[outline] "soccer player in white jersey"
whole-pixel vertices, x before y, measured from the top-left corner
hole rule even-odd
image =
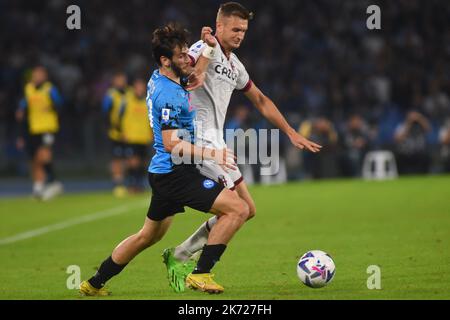
[[[221,5],[217,15],[215,36],[220,46],[210,47],[202,40],[193,44],[189,50],[189,54],[198,76],[205,72],[206,77],[202,86],[192,91],[191,98],[191,105],[197,109],[197,142],[209,147],[220,148],[226,147],[223,135],[223,130],[226,114],[231,96],[234,90],[242,91],[263,116],[288,136],[292,144],[296,147],[314,152],[320,151],[321,146],[301,136],[288,123],[271,99],[265,96],[252,81],[244,66],[233,51],[239,48],[244,38],[248,28],[248,21],[252,19],[253,14],[240,4],[235,2],[228,2]],[[217,221],[217,217],[213,217],[201,225],[199,229],[180,245],[175,248],[164,249],[163,257],[168,273],[169,284],[177,292],[184,291],[184,285],[185,277],[194,269],[193,255],[202,249],[207,241],[209,233]],[[247,220],[255,216],[256,208],[253,200],[239,170],[226,170],[214,162],[204,161],[198,168],[202,174],[214,180],[222,183],[226,187],[237,192],[240,197],[247,202],[249,209],[249,215]],[[212,33],[212,29],[205,26],[202,30],[202,39]],[[209,65],[204,61],[209,58]]]

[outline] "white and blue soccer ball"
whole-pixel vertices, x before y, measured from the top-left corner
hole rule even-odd
[[[330,255],[322,251],[318,250],[311,250],[306,253],[302,256],[298,262],[297,267],[297,274],[300,279],[303,283],[309,287],[314,288],[320,288],[325,286],[333,280],[335,273],[335,265],[333,260]]]

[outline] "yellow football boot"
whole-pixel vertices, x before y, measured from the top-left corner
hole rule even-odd
[[[104,288],[102,288],[98,289],[94,287],[87,281],[83,281],[80,285],[80,286],[79,290],[82,295],[87,296],[109,296],[111,293]]]
[[[224,288],[213,280],[214,275],[210,273],[195,274],[191,273],[186,277],[186,286],[194,290],[199,290],[204,292],[220,294],[224,291]]]

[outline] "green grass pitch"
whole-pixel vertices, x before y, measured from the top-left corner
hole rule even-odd
[[[225,286],[225,293],[219,296],[190,291],[180,294],[173,293],[168,285],[161,255],[162,250],[183,240],[206,218],[205,214],[188,210],[186,214],[177,215],[171,228],[163,240],[140,255],[118,276],[107,284],[113,295],[104,299],[450,299],[450,176],[434,177],[415,177],[383,182],[368,182],[357,180],[344,180],[296,183],[277,186],[255,186],[250,189],[257,206],[257,217],[245,225],[233,239],[221,260],[214,269],[217,281]],[[140,228],[144,220],[149,198],[149,194],[117,199],[106,193],[70,194],[45,204],[28,198],[0,199],[0,299],[98,299],[81,297],[76,290],[68,290],[66,283],[68,278],[67,267],[74,264],[80,267],[82,280],[90,277],[101,262],[122,239]],[[336,276],[329,286],[319,289],[311,289],[300,283],[296,274],[296,263],[301,254],[312,249],[320,249],[331,254],[336,264]],[[381,290],[368,290],[367,285],[367,267],[375,264],[381,268]],[[56,225],[57,229],[6,244],[4,240],[29,231]],[[103,215],[103,219],[89,219],[92,214]],[[88,217],[73,226],[69,222]],[[113,214],[116,207],[123,209]]]

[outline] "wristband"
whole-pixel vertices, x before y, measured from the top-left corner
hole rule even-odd
[[[202,56],[204,56],[206,58],[210,59],[210,60],[214,58],[215,54],[215,47],[212,47],[207,45],[204,50],[203,49]]]

